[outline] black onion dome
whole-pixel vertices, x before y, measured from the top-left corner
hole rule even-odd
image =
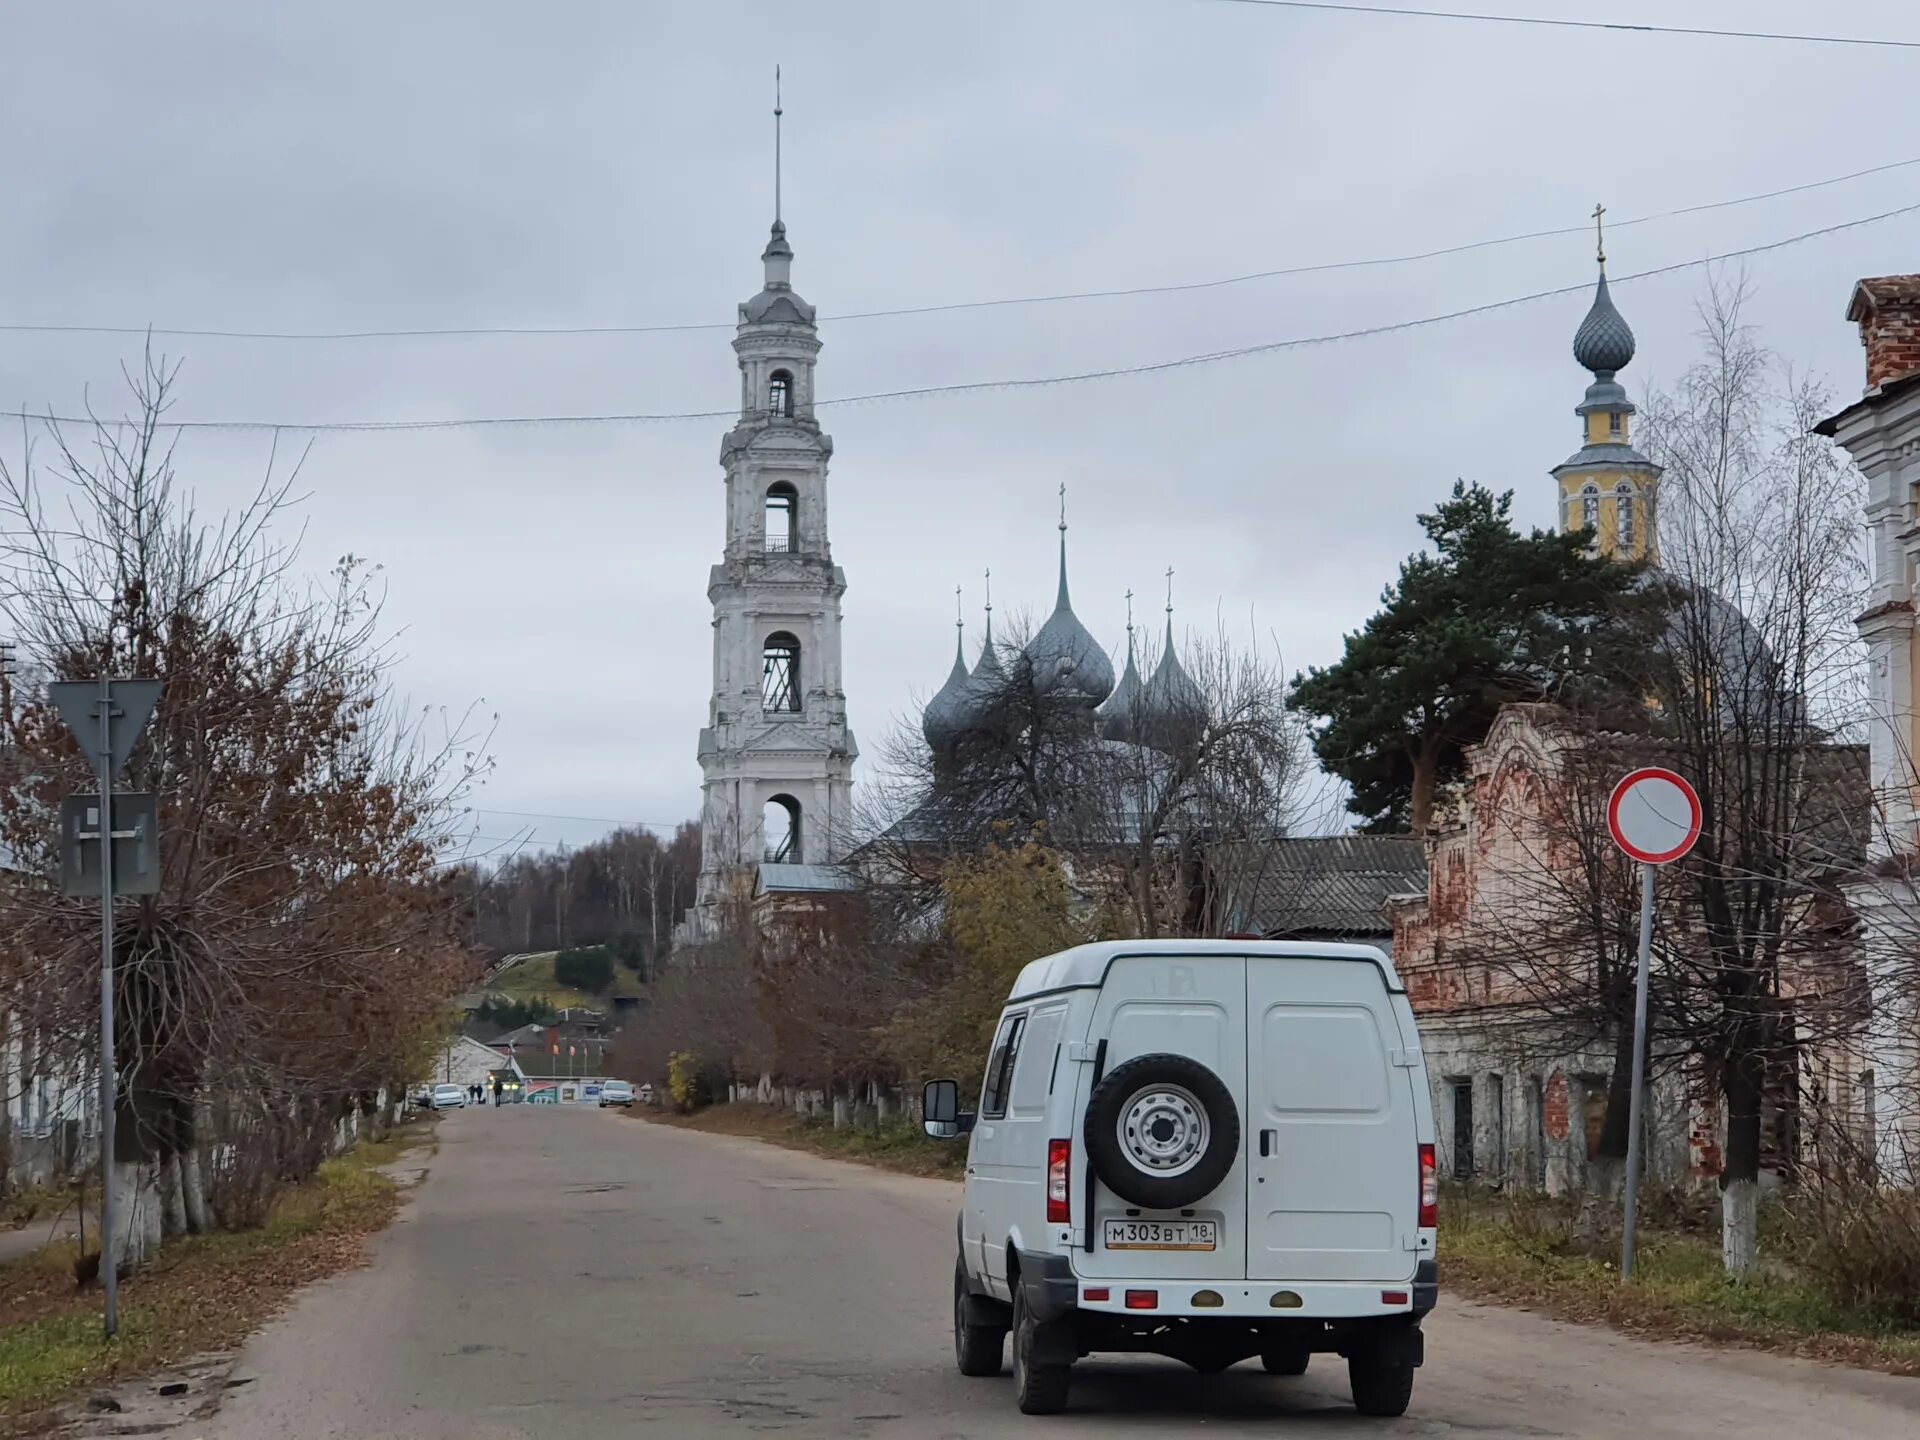
[[[923,712],[922,731],[929,745],[937,752],[949,748],[964,730],[967,694],[972,678],[965,663],[961,639],[957,636],[955,661],[949,675],[941,687],[929,701]]]
[[[1599,279],[1593,304],[1576,332],[1573,343],[1573,354],[1579,364],[1598,375],[1608,376],[1626,367],[1635,355],[1636,342],[1632,331],[1611,300],[1604,271]]]
[[[1177,739],[1205,720],[1206,702],[1199,687],[1185,670],[1178,657],[1171,617],[1169,612],[1166,639],[1161,658],[1145,688],[1140,709],[1143,734],[1150,739]]]
[[[1061,531],[1059,580],[1056,609],[1025,649],[1032,666],[1035,686],[1042,695],[1070,697],[1091,708],[1105,700],[1113,692],[1115,677],[1110,659],[1072,611],[1066,578],[1065,529]]]
[[[980,656],[958,697],[955,708],[956,734],[987,728],[1004,702],[1007,682],[1005,671],[998,656],[992,629],[992,615],[989,607],[986,623],[986,633]]]
[[[1097,712],[1097,729],[1102,738],[1113,741],[1132,741],[1137,739],[1138,719],[1144,688],[1137,668],[1132,628],[1130,623],[1126,663],[1116,687]]]

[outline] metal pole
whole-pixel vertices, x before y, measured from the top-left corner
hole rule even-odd
[[[111,676],[104,670],[100,677],[99,715],[100,867],[102,894],[101,995],[101,1243],[100,1270],[105,1296],[105,1333],[109,1340],[118,1334],[118,1302],[115,1212],[113,1178],[116,1125],[115,1024],[113,960],[114,932],[113,816],[112,812],[113,770],[111,735],[113,700]]]
[[[1652,932],[1655,866],[1643,863],[1635,1010],[1635,1022],[1630,1100],[1630,1129],[1626,1170],[1621,1270],[1622,1280],[1631,1278],[1634,1264],[1639,1180],[1644,1158],[1642,1145],[1646,1059],[1648,1032],[1650,949]]]

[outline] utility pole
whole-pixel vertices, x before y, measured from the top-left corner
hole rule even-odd
[[[116,1134],[116,1052],[113,961],[114,952],[113,817],[112,796],[115,766],[113,756],[112,718],[114,711],[112,683],[104,669],[98,680],[98,765],[102,842],[100,846],[101,908],[101,1023],[100,1046],[101,1097],[101,1274],[105,1296],[105,1334],[110,1339],[118,1334],[118,1308],[113,1169]]]

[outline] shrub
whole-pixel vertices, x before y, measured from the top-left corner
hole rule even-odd
[[[597,946],[582,949],[562,950],[554,960],[554,975],[557,983],[590,994],[604,994],[613,980],[613,959],[604,947]]]
[[[672,1053],[668,1059],[669,1089],[677,1109],[683,1113],[688,1113],[707,1102],[706,1085],[700,1070],[699,1058],[692,1052],[683,1050]]]
[[[1835,1299],[1904,1326],[1920,1325],[1920,1191],[1881,1186],[1866,1165],[1809,1181],[1787,1204],[1785,1228],[1796,1268],[1808,1279],[1828,1290]]]

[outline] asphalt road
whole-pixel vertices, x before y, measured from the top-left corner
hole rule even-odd
[[[956,1188],[589,1110],[519,1107],[449,1114],[428,1177],[365,1269],[319,1286],[245,1351],[236,1375],[252,1378],[199,1433],[222,1440],[605,1440],[635,1436],[1003,1437],[1426,1435],[1569,1437],[1787,1436],[1803,1440],[1867,1440],[1920,1433],[1920,1383],[1745,1352],[1649,1343],[1442,1298],[1407,1418],[1367,1422],[1350,1409],[1341,1362],[1320,1356],[1302,1379],[1269,1378],[1254,1363],[1208,1378],[1161,1359],[1101,1358],[1077,1366],[1070,1413],[1041,1420],[1016,1413],[1009,1379],[964,1380],[951,1363],[949,1309]]]

